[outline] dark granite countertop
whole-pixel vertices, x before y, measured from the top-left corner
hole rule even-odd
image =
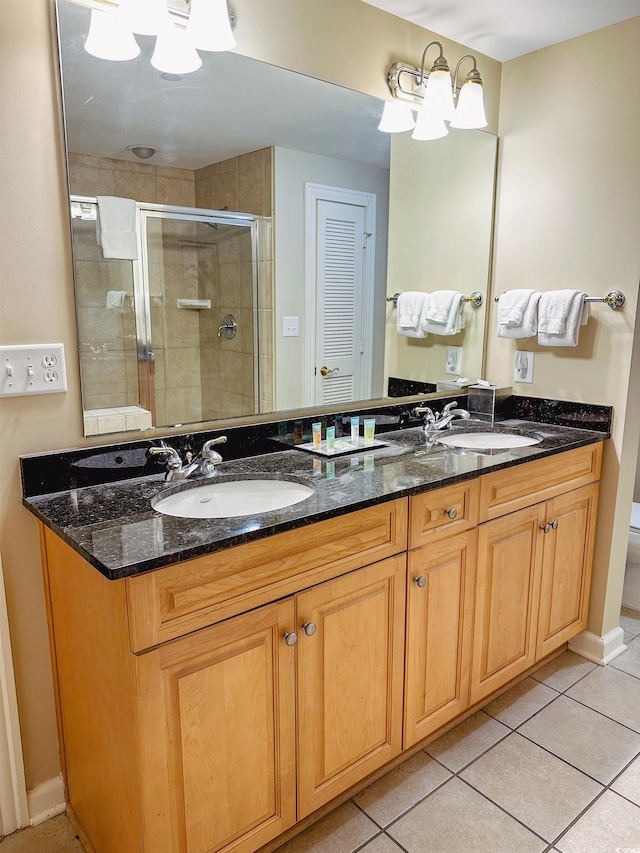
[[[430,449],[420,428],[403,429],[379,435],[389,446],[330,459],[294,449],[237,459],[218,465],[219,475],[263,474],[300,477],[315,484],[315,491],[307,500],[283,509],[250,516],[221,519],[182,518],[159,514],[151,507],[151,499],[172,486],[159,474],[24,498],[24,505],[106,577],[115,579],[138,574],[384,502],[470,479],[494,470],[517,465],[606,439],[608,433],[516,419],[496,423],[495,430],[511,429],[542,434],[542,443],[521,448],[480,452],[446,449],[436,443]],[[454,430],[486,429],[488,425],[466,422]]]

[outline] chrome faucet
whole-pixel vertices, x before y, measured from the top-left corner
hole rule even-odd
[[[438,432],[450,426],[452,420],[456,418],[466,419],[470,418],[470,413],[466,410],[457,408],[457,401],[453,401],[444,407],[442,413],[434,413],[430,407],[418,407],[413,410],[415,414],[424,414],[424,430],[427,436],[433,436]]]
[[[147,451],[148,456],[167,456],[167,471],[165,475],[165,480],[170,481],[185,479],[182,460],[177,451],[173,448],[168,446],[163,443],[160,447],[152,446]]]
[[[201,453],[194,459],[191,452],[186,453],[186,464],[183,465],[182,459],[175,449],[164,444],[157,447],[150,447],[147,452],[150,456],[167,456],[167,470],[164,480],[173,481],[211,476],[215,474],[215,464],[222,462],[222,456],[216,451],[212,449],[214,445],[227,442],[227,436],[221,436],[210,440],[204,443]]]
[[[190,462],[185,470],[185,477],[191,479],[202,477],[212,476],[216,473],[215,469],[215,465],[223,461],[221,454],[212,449],[215,444],[227,443],[227,437],[223,435],[205,442],[199,455],[193,462]]]

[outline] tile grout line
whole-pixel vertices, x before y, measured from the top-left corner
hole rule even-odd
[[[557,695],[514,728],[501,720],[480,709],[488,717],[504,726],[509,731],[490,746],[457,770],[452,770],[436,757],[429,754],[425,746],[422,751],[451,775],[398,815],[384,827],[352,799],[351,801],[380,831],[367,840],[364,844],[354,849],[351,853],[359,853],[370,843],[381,836],[386,837],[402,851],[409,853],[393,836],[389,835],[388,830],[405,817],[419,805],[454,778],[456,778],[547,845],[541,853],[550,853],[556,844],[592,807],[608,790],[640,809],[639,805],[613,790],[611,786],[631,765],[640,755],[640,751],[628,762],[607,785],[526,736],[519,729],[563,696],[592,711],[603,718],[622,726],[635,734],[640,734],[630,727],[567,695],[569,691],[596,670],[594,667],[562,691],[531,676],[532,679],[554,691]],[[550,842],[502,806],[459,775],[512,734],[518,734],[525,740],[562,762],[567,766],[598,784],[602,788],[589,803],[562,831],[554,840]]]

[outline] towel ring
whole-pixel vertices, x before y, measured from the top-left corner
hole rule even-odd
[[[613,290],[604,296],[586,296],[584,301],[588,303],[605,303],[613,310],[620,310],[624,306],[626,299],[624,294],[621,291]],[[494,298],[495,303],[499,301],[500,297],[498,296]]]

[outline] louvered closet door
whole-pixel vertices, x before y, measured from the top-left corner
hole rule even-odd
[[[317,324],[316,381],[316,401],[324,403],[350,402],[361,397],[361,368],[363,341],[362,305],[364,280],[365,209],[356,205],[318,200],[317,206]],[[323,367],[331,371],[324,377],[321,372]]]

